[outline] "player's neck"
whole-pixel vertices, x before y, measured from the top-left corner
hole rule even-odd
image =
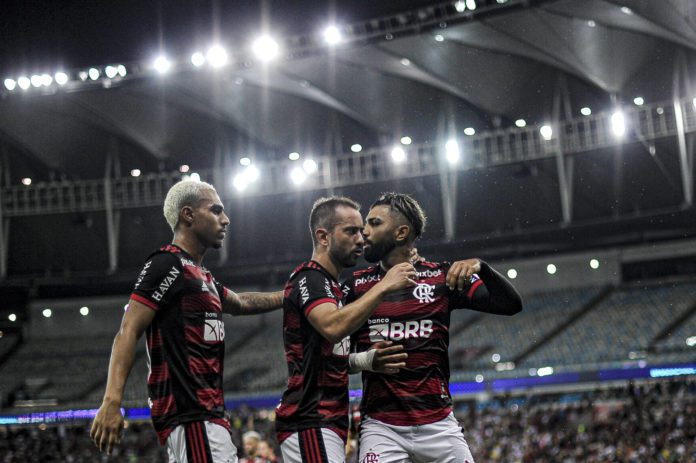
[[[204,256],[207,249],[204,245],[197,240],[184,234],[176,233],[172,242],[172,244],[176,245],[190,255],[198,265],[201,265]]]
[[[340,265],[334,262],[331,258],[328,252],[325,252],[315,249],[312,255],[312,260],[317,262],[326,270],[337,280],[340,273],[343,269]]]
[[[400,263],[409,262],[411,250],[411,247],[407,246],[400,246],[395,248],[386,256],[380,260],[380,265],[382,269],[386,272],[392,267]]]

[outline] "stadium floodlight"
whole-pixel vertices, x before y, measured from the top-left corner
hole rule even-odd
[[[466,0],[466,7],[470,10],[475,10],[477,6],[475,0]]]
[[[409,66],[411,65],[411,61],[407,58],[402,58],[400,61],[400,63],[404,66]]]
[[[256,166],[252,165],[248,165],[245,170],[245,174],[250,182],[254,182],[258,180],[260,177],[260,172],[259,170]]]
[[[52,315],[52,311],[50,308],[46,308],[42,311],[42,315],[46,318],[50,318]]]
[[[318,166],[317,162],[312,159],[306,159],[303,163],[303,167],[304,171],[308,174],[312,174],[318,171]]]
[[[403,136],[400,140],[401,144],[405,145],[409,145],[413,142],[412,141],[411,137],[407,136]]]
[[[56,83],[61,86],[66,84],[69,80],[69,76],[64,72],[59,72],[55,73],[54,78]]]
[[[696,96],[692,101],[693,104],[696,109]]]
[[[222,46],[218,45],[214,45],[210,47],[206,55],[207,60],[213,68],[219,68],[225,66],[228,62],[228,55],[226,50]]]
[[[242,157],[239,161],[242,166],[249,166],[251,163],[251,159],[248,157]]]
[[[41,77],[41,84],[46,87],[48,87],[52,84],[53,80],[53,78],[51,75],[47,74],[42,74]]]
[[[26,186],[30,186],[32,183],[32,179],[28,177],[26,177],[21,179],[21,183]]]
[[[478,383],[482,383],[484,380],[484,376],[480,374],[477,374],[475,377],[475,381]]]
[[[537,369],[535,368],[530,368],[528,371],[529,376],[536,376],[537,372]]]
[[[500,361],[501,357],[499,353],[494,353],[491,357],[492,362],[497,363]]]
[[[78,78],[79,76],[80,80],[84,82],[85,81],[88,79],[88,75],[87,71],[81,71],[78,74]]]
[[[612,131],[616,137],[624,137],[626,129],[625,117],[623,113],[619,109],[611,115],[610,120],[611,127]]]
[[[189,165],[184,164],[179,167],[179,171],[182,173],[185,173],[189,171],[190,169]]]
[[[620,8],[621,12],[627,15],[630,15],[634,12],[628,7],[624,6]]]
[[[195,172],[191,173],[189,178],[193,181],[200,182],[201,180],[200,174]]]
[[[594,28],[595,26],[596,28],[596,22],[593,20],[588,20],[587,23],[588,27]]]
[[[404,150],[399,146],[397,146],[392,149],[391,153],[391,157],[394,162],[398,164],[403,163],[406,159],[406,154]]]
[[[686,345],[690,347],[696,346],[696,336],[691,336],[687,338],[686,339]],[[13,321],[15,320],[10,320]]]
[[[435,41],[439,42],[443,42],[445,37],[440,34],[436,34],[434,37]]]
[[[37,88],[41,86],[42,84],[42,80],[40,75],[32,75],[30,79],[30,82],[33,87]]]
[[[306,180],[307,176],[306,172],[300,167],[299,166],[294,168],[293,168],[290,173],[290,177],[293,184],[297,185],[301,185]]]
[[[4,80],[4,85],[7,90],[12,91],[16,89],[17,83],[14,79],[12,79],[8,78]]]
[[[599,261],[596,259],[591,259],[589,264],[592,269],[598,269],[600,265]]]
[[[171,68],[172,64],[170,60],[164,55],[160,55],[154,60],[153,64],[153,68],[160,74],[164,74],[168,72]]]
[[[291,161],[295,161],[299,159],[300,158],[300,154],[297,152],[292,152],[290,153],[289,153],[288,157]]]
[[[100,74],[99,70],[95,68],[90,68],[88,71],[88,75],[91,80],[96,80],[99,78]]]
[[[263,35],[255,40],[252,45],[252,50],[257,59],[263,62],[270,62],[278,56],[280,52],[280,47],[277,41],[267,35]]]
[[[332,46],[340,43],[343,39],[342,35],[339,29],[334,25],[330,25],[324,29],[323,34],[324,39],[326,43]]]
[[[125,66],[123,65],[118,65],[117,68],[118,75],[121,77],[125,77],[127,74],[127,70]]]
[[[358,144],[352,144],[350,148],[353,153],[357,153],[361,152],[363,148],[362,145]]]
[[[526,125],[526,121],[523,119],[518,119],[515,121],[515,125],[520,128],[524,128]]]
[[[508,268],[507,274],[508,278],[513,279],[514,279],[517,277],[518,273],[515,268],[510,268],[509,270]]]
[[[463,0],[457,0],[454,4],[454,6],[457,12],[461,13],[465,11],[466,9],[466,2]]]
[[[17,318],[16,314],[12,313],[8,316],[9,321],[14,322],[18,319]]]
[[[556,273],[557,271],[557,267],[553,264],[548,264],[546,268],[547,272],[548,273],[552,275]]]
[[[139,177],[141,174],[141,170],[139,169],[132,169],[130,172],[131,176],[134,177]]]
[[[580,111],[582,115],[587,116],[591,115],[592,113],[591,108],[587,107],[582,107]]]
[[[248,187],[249,181],[248,177],[243,173],[245,172],[241,172],[237,174],[236,174],[233,179],[233,185],[236,190],[240,192],[245,190]]]
[[[204,65],[206,60],[204,55],[200,52],[196,52],[192,54],[190,59],[192,64],[196,67],[200,67],[200,66]]]
[[[468,136],[472,136],[475,135],[476,132],[474,128],[472,127],[468,127],[464,129],[464,134]]]
[[[118,74],[118,69],[115,67],[110,65],[105,68],[105,74],[108,78],[112,79],[116,77]]]
[[[555,372],[554,371],[553,367],[548,366],[546,367],[542,367],[537,369],[536,372],[537,376],[546,376],[551,375]]]
[[[83,316],[87,316],[89,313],[89,308],[86,306],[84,306],[80,308],[80,314]]]
[[[446,142],[445,147],[445,153],[447,161],[451,164],[455,164],[459,161],[460,157],[460,151],[458,143],[455,139],[451,139]]]
[[[644,103],[644,98],[639,96],[633,99],[634,104],[637,106],[642,106]]]
[[[540,129],[540,133],[544,140],[551,140],[553,134],[553,130],[551,126],[547,124],[544,124]]]

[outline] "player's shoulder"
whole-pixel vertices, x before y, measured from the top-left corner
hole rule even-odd
[[[441,270],[446,269],[450,267],[451,263],[447,261],[438,262],[426,261],[419,261],[414,265],[417,270],[423,269],[434,270]]]
[[[169,244],[171,245],[166,245],[159,248],[146,257],[146,265],[169,265],[182,266],[185,264],[194,265],[194,264],[182,250],[176,246]]]
[[[292,281],[295,280],[301,276],[307,276],[307,275],[328,277],[329,276],[323,268],[319,264],[311,260],[303,262],[296,267],[291,273],[288,281]]]
[[[357,270],[352,272],[351,277],[355,278],[359,278],[363,276],[378,273],[379,267],[378,265],[373,265],[366,268]]]

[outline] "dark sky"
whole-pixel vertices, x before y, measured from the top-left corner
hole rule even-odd
[[[155,55],[161,44],[171,56],[178,53],[189,55],[195,49],[205,48],[213,39],[215,30],[219,28],[220,40],[228,46],[245,46],[266,20],[275,35],[292,35],[320,29],[332,17],[341,23],[349,23],[439,2],[424,0],[361,0],[341,1],[291,0],[241,1],[207,0],[3,0],[0,9],[0,76],[37,72],[50,72],[60,67],[69,68],[145,59]]]

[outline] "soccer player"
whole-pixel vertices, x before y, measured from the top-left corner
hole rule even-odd
[[[113,446],[119,442],[124,421],[120,409],[124,388],[133,363],[137,341],[146,330],[149,373],[148,378],[148,393],[152,421],[161,445],[166,445],[171,463],[237,463],[237,451],[231,440],[229,423],[226,419],[222,387],[225,333],[222,314],[247,315],[278,309],[282,306],[282,293],[235,293],[221,285],[201,263],[207,249],[222,247],[229,220],[219,197],[211,184],[194,181],[183,181],[176,184],[168,191],[164,204],[164,215],[174,234],[172,244],[163,247],[148,258],[137,280],[119,331],[114,340],[103,402],[93,422],[90,435],[101,451],[111,452]]]
[[[314,248],[311,260],[301,264],[293,271],[285,288],[283,329],[285,349],[289,375],[287,388],[276,411],[276,429],[284,463],[343,463],[345,459],[345,441],[348,429],[348,399],[349,335],[364,324],[374,309],[388,294],[414,285],[415,269],[409,262],[403,262],[395,265],[357,301],[342,308],[343,295],[337,279],[342,269],[353,266],[362,254],[363,244],[362,230],[363,220],[356,202],[344,197],[319,198],[314,204],[310,216],[310,227]],[[372,349],[369,367],[378,371],[396,371],[405,364],[401,346],[390,346],[387,342],[382,349]]]
[[[390,377],[368,370],[363,371],[359,462],[367,463],[418,462],[461,463],[474,461],[460,427],[452,412],[452,401],[449,390],[449,374],[448,353],[450,313],[453,309],[466,308],[496,314],[513,315],[522,309],[521,297],[507,281],[487,264],[477,258],[451,263],[416,262],[417,285],[386,296],[363,325],[353,334],[351,342],[358,353],[350,356],[361,357],[376,342],[388,340],[404,345],[407,355],[406,366]],[[344,284],[347,305],[359,301],[384,279],[390,269],[409,260],[415,240],[424,232],[426,218],[419,204],[408,195],[389,193],[379,198],[372,206],[368,214],[364,231],[364,251],[366,260],[377,265],[355,272]]]

